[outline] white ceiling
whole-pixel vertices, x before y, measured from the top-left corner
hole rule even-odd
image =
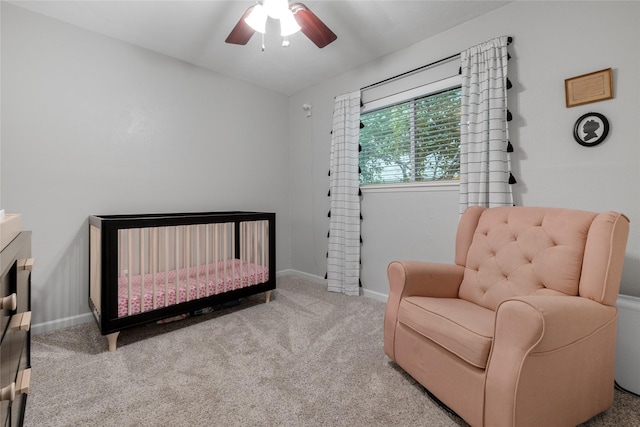
[[[300,32],[290,37],[291,45],[287,48],[281,48],[277,22],[269,22],[265,38],[266,50],[261,52],[261,35],[256,33],[246,46],[226,44],[224,40],[253,0],[180,0],[176,1],[156,0],[61,1],[53,0],[38,1],[18,0],[10,3],[98,33],[102,34],[209,69],[224,75],[247,81],[284,94],[289,95],[343,73],[379,57],[408,46],[500,7],[509,1],[426,1],[406,1],[398,0],[376,1],[361,0],[339,1],[301,1],[338,35],[338,40],[320,50]]]

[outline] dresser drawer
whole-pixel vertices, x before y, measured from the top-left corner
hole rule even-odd
[[[16,382],[19,370],[29,367],[29,330],[13,330],[11,325],[6,333],[0,349],[0,389],[4,388]]]
[[[0,335],[0,392],[2,398],[0,402],[0,426],[22,426],[30,381],[30,346],[31,304],[30,300],[31,272],[34,260],[30,258],[31,254],[30,232],[20,232],[0,253]]]

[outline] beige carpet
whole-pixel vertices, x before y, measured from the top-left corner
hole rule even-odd
[[[292,276],[281,276],[270,304],[264,304],[263,294],[243,299],[240,306],[164,325],[151,324],[120,333],[117,353],[108,353],[106,342],[94,322],[34,336],[32,342],[32,381],[25,419],[26,426],[310,426],[466,426],[464,422],[433,401],[425,391],[384,355],[382,345],[383,303],[363,297],[350,297],[324,291],[324,286]],[[584,426],[640,426],[640,398],[617,391],[614,408],[588,422]]]

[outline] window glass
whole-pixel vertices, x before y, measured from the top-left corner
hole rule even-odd
[[[388,106],[366,112],[361,115],[361,120],[364,126],[360,131],[360,142],[362,149],[359,158],[361,172],[360,177],[360,185],[407,182],[418,182],[459,179],[460,106],[461,88],[457,86]]]

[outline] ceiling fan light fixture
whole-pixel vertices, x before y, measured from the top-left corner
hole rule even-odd
[[[289,9],[288,0],[264,0],[263,4],[265,8],[268,15],[269,16],[274,19],[280,19],[283,14],[290,10]]]
[[[264,34],[266,31],[266,24],[268,16],[267,10],[264,6],[260,4],[256,4],[253,8],[251,12],[245,20],[246,24],[250,26],[254,31]]]
[[[285,37],[293,34],[301,30],[301,26],[297,23],[291,10],[288,10],[280,16],[281,36]]]

